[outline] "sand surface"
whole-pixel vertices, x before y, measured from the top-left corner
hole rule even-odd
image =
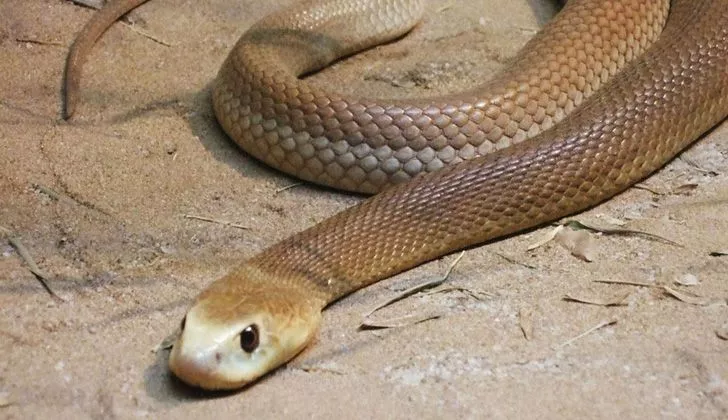
[[[410,298],[377,315],[378,320],[409,315],[438,314],[438,319],[389,330],[358,331],[363,312],[407,288],[441,276],[453,259],[449,256],[356,293],[329,308],[316,342],[295,360],[242,392],[212,395],[188,389],[172,378],[166,369],[167,351],[152,351],[177,326],[191,298],[240,260],[361,200],[357,197],[307,185],[280,190],[298,182],[251,159],[232,144],[217,125],[209,101],[209,83],[238,36],[257,19],[292,1],[218,0],[153,0],[136,11],[131,18],[145,35],[117,23],[98,44],[85,67],[80,108],[71,123],[59,121],[61,75],[67,48],[93,11],[62,0],[4,0],[0,4],[0,225],[21,241],[46,275],[50,286],[65,302],[57,302],[44,290],[5,235],[0,242],[0,418],[283,418],[441,418],[445,416],[479,418],[728,418],[728,255],[728,197],[728,124],[722,124],[645,183],[575,218],[587,223],[649,232],[679,244],[632,235],[589,235],[591,262],[586,262],[555,241],[528,251],[554,228],[547,227],[467,251],[450,276],[447,290]],[[338,91],[391,97],[458,91],[490,76],[554,13],[540,1],[455,0],[429,3],[426,21],[405,39],[352,57],[311,78]],[[187,218],[188,214],[242,225],[248,229]],[[620,306],[602,306],[564,300],[568,296]],[[608,284],[600,281],[634,282],[646,285]]]

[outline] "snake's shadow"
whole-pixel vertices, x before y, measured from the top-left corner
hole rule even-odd
[[[192,112],[187,112],[185,117],[192,133],[197,137],[202,145],[213,158],[238,172],[242,177],[257,180],[268,183],[273,182],[277,189],[296,184],[301,184],[310,189],[345,195],[357,195],[352,193],[344,193],[338,190],[324,186],[317,185],[309,182],[303,182],[299,179],[269,166],[248,154],[243,150],[227,135],[219,124],[214,114],[211,95],[213,80],[207,84],[205,88],[185,101],[192,108]]]
[[[268,183],[273,182],[276,189],[300,183],[307,188],[315,190],[341,194],[345,196],[358,195],[353,193],[344,193],[335,189],[306,182],[302,183],[299,179],[269,166],[253,157],[237,146],[233,140],[225,133],[215,117],[212,107],[211,93],[213,81],[211,80],[204,88],[196,92],[178,95],[173,98],[150,102],[145,105],[114,116],[109,120],[109,124],[119,124],[142,118],[152,118],[156,114],[168,112],[172,112],[185,119],[192,133],[200,142],[211,157],[238,172],[242,177],[257,180]],[[74,121],[74,125],[95,124],[81,121]]]
[[[189,386],[183,383],[175,377],[168,369],[167,364],[169,353],[168,349],[156,352],[155,361],[146,368],[144,372],[144,383],[146,394],[152,398],[164,404],[169,407],[173,407],[182,404],[208,399],[213,399],[222,398],[239,393],[245,389],[233,391],[207,391]]]
[[[192,112],[188,112],[185,116],[191,131],[199,140],[201,144],[213,158],[238,172],[242,176],[246,178],[269,180],[273,179],[275,183],[281,186],[289,185],[298,182],[295,178],[289,176],[268,166],[249,155],[236,145],[232,139],[225,133],[215,117],[212,107],[211,91],[213,82],[207,84],[205,88],[190,98],[187,102],[192,108]]]

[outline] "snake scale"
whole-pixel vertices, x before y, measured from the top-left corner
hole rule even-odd
[[[212,91],[213,105],[218,121],[233,140],[254,157],[303,179],[348,190],[379,194],[251,257],[200,293],[182,321],[182,331],[170,354],[169,367],[185,383],[210,389],[230,389],[244,386],[291,359],[309,343],[317,331],[323,308],[337,299],[367,285],[453,251],[539,225],[582,210],[606,200],[654,172],[728,115],[728,0],[572,0],[492,80],[457,94],[409,100],[384,100],[352,97],[326,90],[301,78],[341,57],[406,34],[419,22],[426,5],[424,0],[311,0],[297,3],[258,22],[241,37],[220,70]],[[67,62],[65,117],[72,115],[77,100],[80,68],[94,42],[114,20],[146,0],[114,0],[92,18],[74,43]]]

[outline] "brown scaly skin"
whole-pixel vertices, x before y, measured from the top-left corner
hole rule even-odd
[[[411,177],[417,168],[428,173],[384,190],[378,195],[261,252],[213,284],[199,296],[188,313],[183,331],[170,356],[170,367],[183,381],[209,389],[242,387],[296,355],[315,335],[323,307],[352,291],[452,251],[538,225],[586,209],[622,191],[652,173],[728,115],[728,0],[672,0],[665,29],[653,46],[668,5],[663,1],[613,1],[573,0],[516,58],[510,68],[492,81],[467,93],[406,103],[366,100],[325,92],[296,78],[299,74],[325,65],[339,55],[382,41],[354,17],[369,12],[362,22],[385,21],[372,26],[392,37],[409,30],[420,12],[419,1],[391,0],[387,14],[380,16],[377,8],[384,0],[366,0],[364,9],[351,9],[346,0],[326,0],[303,4],[265,19],[245,34],[221,69],[213,95],[216,114],[227,133],[251,154],[309,180],[361,191],[372,191]],[[347,10],[352,15],[330,21],[320,18],[333,10]],[[317,3],[320,12],[305,15],[299,12]]]
[[[270,165],[305,180],[352,191],[375,193],[392,184],[408,180],[420,173],[430,172],[504,148],[534,136],[560,121],[617,72],[633,57],[638,56],[659,37],[668,13],[669,0],[572,1],[517,54],[508,66],[491,80],[468,91],[446,96],[403,101],[352,97],[328,91],[299,79],[299,75],[321,68],[337,58],[403,34],[416,24],[423,11],[423,0],[318,0],[303,3],[264,18],[243,35],[220,70],[213,93],[213,105],[218,119],[225,130],[244,150]],[[334,21],[318,19],[319,14],[338,15]],[[304,14],[318,4],[319,13]]]

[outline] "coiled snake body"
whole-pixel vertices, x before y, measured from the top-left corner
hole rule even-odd
[[[406,101],[357,98],[329,92],[298,78],[339,58],[406,33],[420,20],[424,0],[308,0],[264,19],[245,33],[221,68],[213,90],[213,107],[222,127],[248,153],[280,169],[310,181],[355,191],[379,194],[255,255],[202,292],[186,315],[182,332],[170,355],[169,368],[186,383],[212,389],[241,387],[291,359],[314,337],[324,306],[352,291],[442,255],[578,212],[617,194],[661,167],[728,114],[728,0],[572,0],[493,80],[456,95]],[[66,116],[73,112],[81,63],[96,39],[117,17],[146,0],[117,0],[98,13],[75,42],[67,63]]]

